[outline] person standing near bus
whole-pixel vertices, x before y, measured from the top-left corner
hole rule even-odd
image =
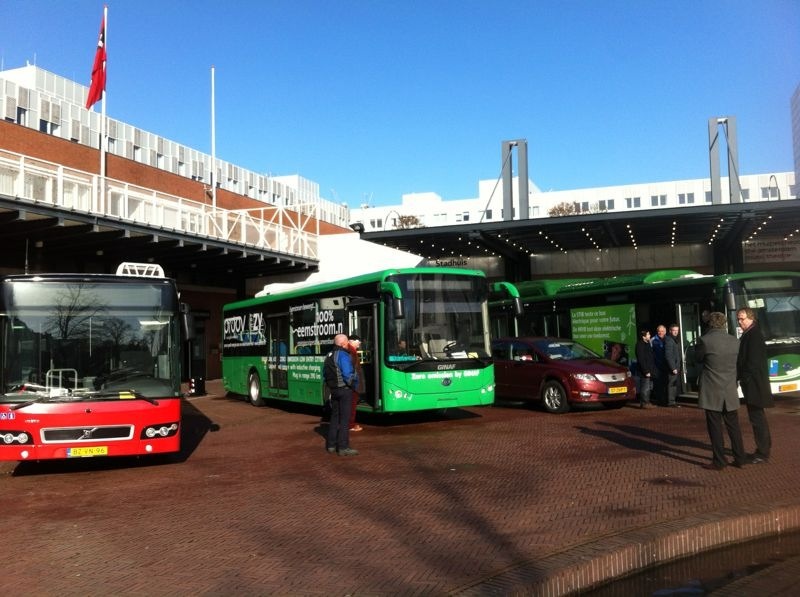
[[[707,427],[712,447],[712,462],[706,467],[716,470],[722,470],[729,464],[725,455],[723,432],[723,423],[727,430],[734,458],[733,465],[740,469],[747,461],[738,416],[739,400],[736,381],[737,354],[739,350],[739,340],[726,331],[727,321],[724,313],[714,312],[709,315],[709,330],[699,338],[696,345],[696,360],[703,365],[699,379],[698,406],[705,410]]]
[[[331,381],[326,377],[325,383],[329,386],[331,394],[331,414],[326,443],[326,448],[329,453],[337,453],[341,456],[349,456],[358,455],[358,451],[349,446],[349,426],[350,412],[352,405],[352,388],[357,387],[358,379],[348,349],[348,338],[346,334],[337,334],[334,339],[334,347],[332,356],[335,366],[335,375]]]
[[[668,379],[665,352],[665,345],[666,327],[663,325],[658,325],[656,329],[656,336],[652,338],[651,343],[653,350],[655,364],[654,375],[654,397],[656,402],[661,405],[666,404],[667,383]]]
[[[670,325],[669,334],[664,339],[664,352],[667,376],[666,379],[666,395],[668,407],[680,407],[677,403],[677,398],[681,385],[680,381],[681,373],[681,363],[680,328],[676,322]]]
[[[360,396],[365,392],[365,383],[363,377],[363,372],[358,351],[361,345],[361,340],[359,336],[355,335],[350,335],[348,339],[348,350],[350,354],[352,364],[358,379],[357,385],[352,390],[352,406],[349,421],[349,432],[359,432],[364,429],[356,422],[356,411]]]
[[[737,311],[737,321],[743,333],[740,339],[740,346],[737,362],[737,375],[747,408],[749,418],[753,431],[757,451],[749,457],[750,462],[756,464],[768,462],[771,450],[771,436],[764,408],[773,408],[774,402],[770,385],[765,341],[760,328],[757,324],[757,316],[752,308],[742,308]]]
[[[651,343],[651,335],[649,330],[644,329],[640,331],[640,337],[636,344],[635,351],[640,382],[639,392],[640,408],[653,408],[654,406],[651,401],[655,366],[653,350]]]

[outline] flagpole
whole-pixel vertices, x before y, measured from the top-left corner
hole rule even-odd
[[[217,173],[216,164],[216,151],[215,128],[215,68],[212,64],[211,71],[211,146],[212,168],[211,178],[212,190],[212,210],[215,223],[216,224],[217,190],[216,177]]]
[[[106,108],[106,88],[107,62],[103,63],[104,81],[101,103],[101,127],[100,150],[100,212],[104,213],[105,209],[106,169],[107,135]],[[103,43],[106,57],[107,56],[108,22],[108,6],[105,4],[103,16],[104,28]]]

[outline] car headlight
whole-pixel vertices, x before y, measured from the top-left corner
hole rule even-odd
[[[594,381],[597,379],[594,375],[586,373],[576,373],[572,375],[572,377],[578,380],[585,381]]]

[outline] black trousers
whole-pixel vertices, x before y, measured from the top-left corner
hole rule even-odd
[[[706,417],[707,427],[712,446],[713,462],[720,466],[728,464],[724,449],[723,424],[727,429],[734,458],[734,462],[744,464],[746,460],[743,440],[736,410],[727,411],[723,405],[723,412],[706,410]]]
[[[769,458],[771,450],[771,436],[764,408],[757,406],[747,405],[748,415],[753,431],[756,448],[755,455],[765,459]]]
[[[351,389],[347,387],[331,389],[331,413],[326,444],[326,448],[334,448],[338,450],[349,448],[349,422],[352,405],[352,400],[353,394]]]

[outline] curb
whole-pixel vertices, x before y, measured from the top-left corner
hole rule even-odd
[[[784,533],[800,529],[800,501],[788,500],[754,512],[743,508],[731,511],[707,513],[673,521],[665,522],[618,534],[610,535],[547,557],[535,562],[527,561],[511,567],[489,578],[451,591],[450,595],[480,596],[491,595],[530,595],[540,597],[553,597],[574,594],[685,557],[733,544]]]

